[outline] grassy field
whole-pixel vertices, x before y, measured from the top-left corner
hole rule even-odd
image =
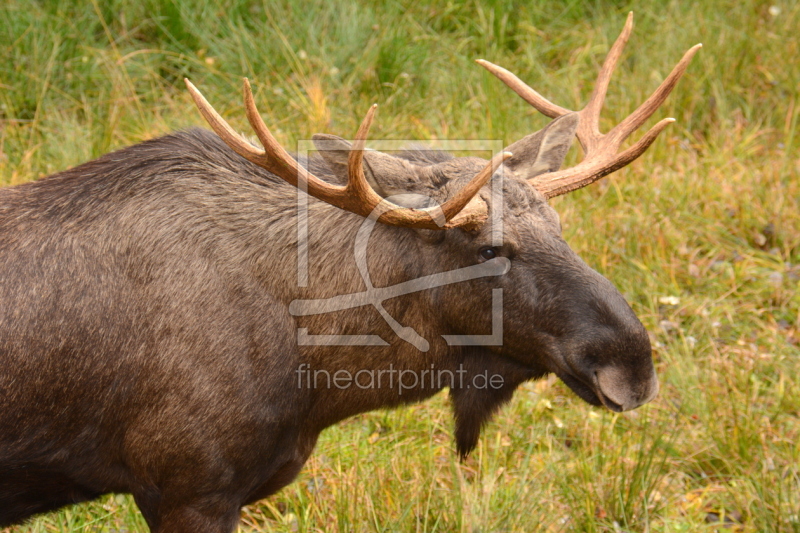
[[[673,95],[650,122],[669,115],[678,119],[639,161],[597,185],[554,201],[568,242],[590,264],[620,287],[652,335],[662,392],[652,404],[622,416],[587,406],[556,379],[527,384],[488,427],[475,454],[461,465],[454,454],[446,395],[415,407],[360,416],[327,431],[299,478],[276,496],[244,510],[241,531],[459,531],[800,532],[800,31],[800,3],[793,0],[487,1],[396,2],[225,0],[6,0],[0,4],[0,185],[11,185],[41,177],[127,145],[201,122],[181,82],[188,75],[235,126],[247,130],[240,98],[240,77],[251,78],[263,116],[287,145],[321,131],[350,137],[370,103],[381,104],[371,136],[377,139],[517,139],[548,122],[472,61],[482,57],[511,69],[562,106],[579,108],[587,99],[600,63],[632,8],[637,18],[634,33],[610,89],[603,122],[609,127],[633,110],[659,83],[686,49],[700,41],[705,44]],[[3,532],[94,531],[146,531],[131,498],[115,494]]]

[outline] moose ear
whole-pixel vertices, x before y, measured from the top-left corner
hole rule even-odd
[[[411,164],[404,160],[378,151],[367,149],[364,154],[363,167],[365,177],[375,192],[384,197],[407,193],[419,193],[423,185],[420,181],[420,175]],[[316,148],[332,172],[346,180],[348,160],[351,147],[351,143],[337,136],[325,134],[315,134],[312,138]],[[415,204],[410,207],[420,207]]]
[[[337,136],[326,134],[314,134],[312,138],[316,149],[322,157],[329,168],[334,174],[342,178],[346,178],[349,153],[351,147],[351,143]]]
[[[564,161],[567,152],[573,141],[579,120],[578,113],[570,113],[553,120],[548,126],[537,132],[529,135],[514,143],[505,149],[515,155],[505,162],[505,166],[511,170],[518,176],[525,179],[529,179],[542,174],[558,170]]]
[[[349,155],[352,144],[341,137],[327,134],[314,134],[312,138],[316,148],[332,172],[341,177],[346,181]],[[380,195],[385,197],[386,195],[375,176],[381,172],[373,172],[372,167],[386,158],[395,159],[390,156],[371,150],[367,150],[364,155],[363,164],[363,170],[366,178],[372,188]]]

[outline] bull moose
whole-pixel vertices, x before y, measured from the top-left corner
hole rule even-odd
[[[370,108],[352,143],[329,135],[314,136],[319,153],[301,164],[280,146],[258,114],[247,80],[244,85],[245,112],[264,150],[235,133],[187,79],[193,99],[215,133],[194,129],[143,142],[40,180],[0,190],[0,527],[18,523],[32,516],[112,492],[131,493],[151,530],[157,532],[229,532],[235,530],[241,507],[278,491],[298,474],[323,429],[355,414],[422,400],[447,386],[452,400],[457,451],[464,457],[476,446],[482,426],[522,382],[554,373],[584,401],[616,411],[631,410],[654,398],[658,389],[648,334],[620,293],[579,258],[562,239],[559,218],[546,200],[587,185],[637,159],[673,119],[661,120],[640,140],[623,151],[620,144],[662,105],[700,45],[689,50],[651,97],[606,135],[597,127],[609,80],[633,26],[630,15],[601,70],[588,106],[576,113],[549,102],[513,74],[484,60],[478,62],[540,112],[554,119],[547,127],[512,144],[488,161],[430,150],[410,150],[394,155],[364,148],[375,107]],[[308,282],[299,287],[296,279],[298,186],[308,192]],[[393,372],[428,372],[409,387],[379,386]],[[573,168],[559,169],[575,135],[583,147],[585,158]],[[502,342],[452,342],[453,337],[478,339],[497,324]],[[352,250],[367,221],[372,224],[361,254]],[[488,386],[470,386],[470,377],[491,375]],[[494,316],[497,291],[502,292],[501,317]],[[383,342],[361,342],[366,331]],[[342,371],[357,383],[341,386]],[[342,304],[341,295],[357,295]]]

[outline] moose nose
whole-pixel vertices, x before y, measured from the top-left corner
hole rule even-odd
[[[596,394],[605,407],[616,412],[632,410],[654,399],[659,392],[659,384],[655,371],[651,372],[649,377],[644,379],[631,379],[627,372],[619,368],[611,366],[598,369],[594,375],[594,383]]]

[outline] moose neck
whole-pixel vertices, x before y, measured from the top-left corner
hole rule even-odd
[[[355,306],[335,312],[296,317],[300,357],[297,370],[297,387],[309,389],[312,402],[310,417],[319,429],[361,412],[423,400],[450,384],[450,375],[456,380],[462,355],[460,350],[448,346],[441,337],[441,320],[426,290],[383,301],[381,304],[388,320],[371,304]],[[391,286],[417,278],[424,274],[419,259],[418,238],[412,230],[376,225],[365,248],[356,247],[357,234],[364,219],[320,203],[312,203],[309,210],[307,287],[295,287],[292,300],[318,300],[339,296],[364,294],[370,284],[378,288]],[[396,321],[395,328],[412,328],[411,341],[401,338],[388,322]],[[366,277],[357,266],[358,258],[366,264]]]

